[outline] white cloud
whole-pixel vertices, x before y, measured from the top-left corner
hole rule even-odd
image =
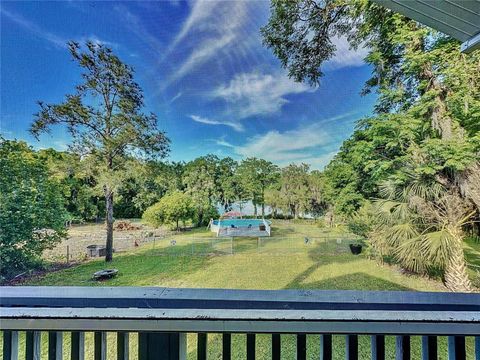
[[[1,7],[0,12],[12,21],[16,23],[39,38],[43,39],[60,48],[67,48],[67,40],[51,32],[45,30],[36,24],[26,19],[20,15],[16,13],[8,11]]]
[[[357,50],[351,49],[349,43],[345,37],[336,37],[331,40],[336,47],[336,51],[335,55],[331,60],[326,63],[326,69],[337,69],[345,67],[355,67],[365,65],[364,59],[368,53],[368,48],[361,46]]]
[[[268,114],[278,112],[288,101],[285,96],[291,94],[302,93],[315,90],[305,84],[295,82],[287,77],[284,73],[279,71],[273,74],[262,74],[257,72],[237,74],[230,82],[229,84],[218,87],[211,93],[211,97],[224,99],[231,107],[231,111],[240,118],[245,118],[250,116]]]
[[[285,166],[291,163],[306,163],[311,165],[312,169],[321,169],[332,159],[336,152],[332,150],[335,140],[325,129],[325,124],[329,122],[339,121],[351,117],[354,113],[347,113],[331,118],[322,120],[313,124],[295,129],[282,132],[275,130],[270,131],[262,135],[256,135],[247,139],[244,145],[234,145],[226,141],[222,138],[216,141],[217,145],[231,148],[233,152],[243,158],[252,157],[260,157],[273,162],[281,166]]]
[[[190,115],[190,117],[193,121],[204,124],[213,125],[222,125],[230,127],[235,130],[235,131],[240,132],[244,131],[242,124],[233,122],[225,121],[219,121],[206,118],[196,115]]]

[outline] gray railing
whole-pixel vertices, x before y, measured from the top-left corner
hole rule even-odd
[[[28,359],[39,359],[43,345],[47,347],[48,359],[61,359],[64,352],[68,351],[72,360],[83,359],[86,347],[85,332],[93,332],[92,348],[95,359],[105,359],[107,355],[106,333],[116,332],[116,359],[128,359],[132,333],[138,334],[138,359],[185,359],[187,355],[187,333],[195,333],[196,350],[188,356],[202,360],[207,358],[209,334],[221,334],[221,359],[236,358],[236,347],[232,347],[232,334],[246,334],[245,351],[247,360],[256,359],[256,334],[270,334],[269,349],[271,359],[289,358],[282,354],[282,334],[294,334],[296,359],[307,359],[307,336],[319,336],[317,352],[321,359],[330,359],[337,348],[332,345],[332,336],[340,335],[345,337],[343,353],[347,359],[357,359],[359,352],[359,336],[369,336],[371,340],[369,352],[372,359],[386,359],[386,337],[395,336],[395,358],[400,359],[411,359],[411,336],[422,336],[422,359],[438,359],[438,337],[448,336],[448,359],[480,359],[480,294],[427,293],[413,292],[310,291],[288,290],[275,291],[112,287],[1,287],[0,292],[0,327],[3,332],[3,359],[17,359],[20,352]],[[62,341],[64,333],[69,333],[69,350]]]

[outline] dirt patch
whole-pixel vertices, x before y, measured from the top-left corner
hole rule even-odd
[[[106,231],[103,222],[96,224],[72,225],[68,230],[68,237],[52,249],[45,251],[43,255],[44,259],[55,262],[64,263],[67,261],[67,253],[70,261],[83,261],[87,256],[87,246],[92,245],[104,245],[106,238]],[[152,241],[155,239],[159,239],[172,235],[171,231],[162,228],[158,229],[154,229],[136,222],[131,222],[131,230],[126,229],[122,231],[114,231],[114,248],[116,252],[122,252]]]

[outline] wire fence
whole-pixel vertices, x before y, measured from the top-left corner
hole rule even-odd
[[[257,238],[217,237],[189,237],[175,236],[167,238],[154,240],[150,245],[154,251],[150,254],[161,256],[203,256],[244,254],[259,253],[269,255],[275,255],[298,254],[312,251],[321,254],[327,254],[332,255],[350,252],[349,245],[357,241],[354,237],[346,235],[326,236],[309,237],[307,236],[298,235],[287,237],[261,237]]]

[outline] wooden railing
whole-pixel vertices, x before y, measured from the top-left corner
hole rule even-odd
[[[386,337],[395,336],[395,359],[420,358],[412,357],[411,336],[421,336],[421,358],[426,359],[438,359],[438,337],[448,337],[448,359],[480,359],[480,294],[400,292],[318,291],[281,290],[275,291],[110,287],[1,287],[0,292],[0,327],[3,333],[3,359],[17,359],[20,352],[28,359],[39,359],[44,347],[49,359],[62,359],[63,353],[70,352],[71,360],[84,359],[86,347],[93,349],[93,357],[98,360],[107,358],[107,333],[115,332],[116,359],[128,359],[132,338],[129,334],[135,333],[139,359],[185,359],[192,346],[187,343],[187,333],[194,333],[188,339],[195,339],[196,349],[188,355],[202,360],[207,358],[210,334],[221,334],[221,359],[237,358],[238,343],[232,348],[232,335],[246,334],[245,346],[246,360],[254,360],[258,353],[257,334],[269,334],[269,359],[306,359],[313,350],[323,359],[332,359],[332,354],[339,350],[332,341],[332,337],[345,336],[343,353],[347,359],[358,359],[359,350],[366,352],[359,345],[359,337],[369,336],[371,340],[368,351],[372,359],[391,358],[386,355]],[[296,338],[293,358],[282,353],[283,334],[293,334]],[[86,346],[85,335],[88,331],[94,333],[91,345]],[[66,332],[69,339],[68,350],[62,340]],[[311,336],[319,338],[319,343],[306,340]]]

